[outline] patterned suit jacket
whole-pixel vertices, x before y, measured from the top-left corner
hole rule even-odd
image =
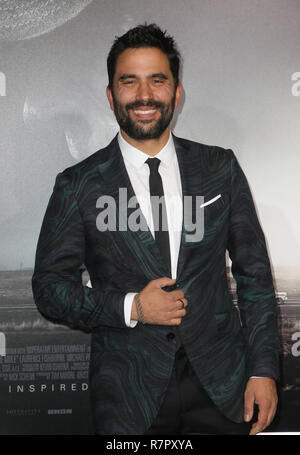
[[[97,201],[100,196],[107,195],[114,197],[118,208],[119,188],[128,188],[128,199],[134,194],[116,137],[107,147],[59,173],[45,214],[38,242],[35,266],[32,282],[34,298],[41,313],[46,317],[79,329],[91,331],[90,388],[92,410],[97,434],[114,435],[143,434],[152,423],[164,398],[172,370],[177,342],[169,336],[171,327],[138,323],[134,329],[125,326],[123,302],[126,292],[138,292],[151,280],[167,275],[167,271],[150,230],[108,230],[101,233],[97,227]],[[187,229],[183,226],[177,273],[177,286],[183,290],[188,300],[187,313],[179,327],[181,338],[188,356],[202,385],[219,408],[230,419],[237,422],[243,421],[243,395],[247,379],[252,375],[278,378],[278,353],[277,308],[269,260],[264,239],[247,181],[232,151],[213,146],[208,146],[173,136],[180,169],[183,196],[204,196],[204,201],[215,200],[204,207],[204,234],[202,239],[195,242],[187,241]],[[226,269],[226,250],[232,260],[232,272],[237,284],[238,312],[228,288]],[[82,267],[83,263],[89,272],[92,288],[82,285]]]

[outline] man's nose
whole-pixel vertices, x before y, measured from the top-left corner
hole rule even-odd
[[[138,89],[138,93],[137,94],[138,98],[144,101],[147,101],[152,98],[152,90],[150,84],[146,81],[144,82],[140,82]]]

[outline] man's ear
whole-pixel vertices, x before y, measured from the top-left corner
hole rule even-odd
[[[111,110],[114,110],[114,106],[112,93],[110,87],[108,86],[107,85],[106,92],[107,97]]]
[[[178,82],[175,95],[175,109],[177,108],[180,102],[182,95],[182,86],[180,81],[178,81]]]

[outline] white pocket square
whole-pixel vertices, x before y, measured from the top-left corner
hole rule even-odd
[[[206,206],[211,204],[221,197],[221,194],[220,194],[199,206],[201,207],[199,208],[202,208]]]

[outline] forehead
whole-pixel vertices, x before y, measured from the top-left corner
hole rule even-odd
[[[164,72],[170,74],[171,72],[168,58],[166,54],[157,48],[150,47],[148,48],[131,48],[127,49],[120,54],[116,62],[115,75],[119,77],[121,73],[130,73],[140,75],[148,75],[154,73]]]

